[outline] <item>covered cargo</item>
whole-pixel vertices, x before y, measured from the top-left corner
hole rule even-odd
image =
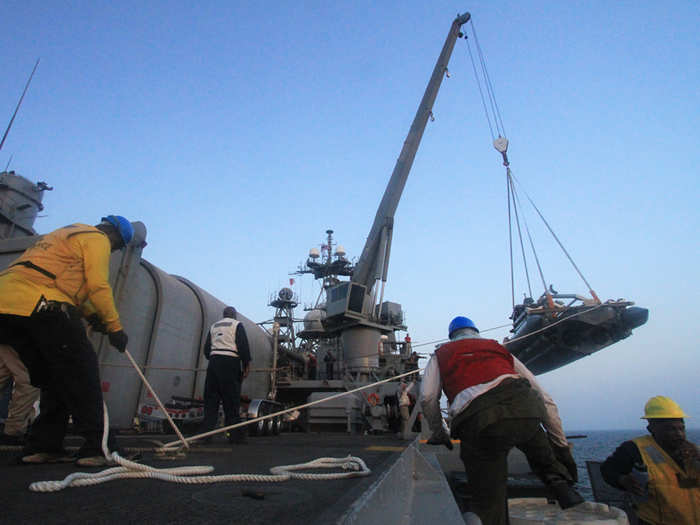
[[[168,402],[173,396],[202,399],[207,362],[203,354],[203,348],[210,325],[220,319],[226,304],[183,277],[170,275],[141,257],[146,241],[146,228],[141,222],[134,222],[135,238],[127,249],[113,253],[110,264],[110,278],[116,303],[124,329],[129,337],[128,349],[163,402]],[[141,403],[148,401],[149,393],[126,358],[109,345],[107,337],[100,334],[92,334],[91,340],[98,355],[104,394],[108,407],[111,426],[118,428],[130,427]],[[246,329],[252,355],[251,374],[243,383],[242,394],[252,398],[265,398],[270,388],[269,368],[272,360],[272,341],[268,333],[238,311],[238,318]],[[29,236],[0,241],[0,269],[4,269],[26,249],[37,241],[41,236]]]

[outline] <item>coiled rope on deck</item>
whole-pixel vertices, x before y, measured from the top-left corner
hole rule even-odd
[[[188,484],[202,484],[232,482],[283,482],[291,479],[312,480],[331,480],[370,475],[371,471],[361,458],[348,455],[344,458],[323,457],[301,464],[271,467],[271,474],[241,474],[207,475],[215,469],[211,466],[192,466],[165,468],[161,469],[133,462],[121,457],[116,451],[109,454],[110,460],[120,465],[95,473],[77,472],[69,475],[62,481],[41,481],[30,484],[29,489],[35,492],[55,492],[71,487],[91,486],[119,479],[156,479],[169,482]],[[347,472],[325,473],[327,474],[294,471],[320,468],[341,468]]]
[[[229,482],[283,482],[291,479],[314,480],[331,480],[370,475],[371,471],[362,459],[349,455],[343,458],[323,457],[305,463],[272,467],[271,474],[241,474],[207,475],[215,470],[213,466],[191,466],[164,468],[158,468],[138,463],[122,457],[116,452],[111,452],[108,447],[109,419],[106,405],[103,401],[103,426],[102,451],[108,462],[119,465],[96,473],[76,472],[59,481],[39,481],[30,484],[29,489],[34,492],[55,492],[70,487],[91,486],[118,479],[157,479],[170,482],[189,484],[199,484]],[[158,403],[161,402],[127,350],[127,356]],[[340,468],[346,472],[341,472],[321,474],[296,471],[320,468]],[[184,447],[190,447],[186,439],[178,432]],[[266,417],[262,417],[245,422],[250,424]],[[175,426],[167,412],[163,411],[175,428]]]

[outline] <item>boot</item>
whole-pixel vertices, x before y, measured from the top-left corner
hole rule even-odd
[[[559,505],[562,509],[566,509],[584,502],[583,497],[564,480],[558,480],[551,483],[549,487]]]

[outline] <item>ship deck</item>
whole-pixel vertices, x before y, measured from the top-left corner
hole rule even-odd
[[[251,437],[246,445],[230,445],[220,438],[207,445],[193,447],[184,458],[173,460],[156,458],[147,436],[118,436],[119,443],[127,452],[142,451],[142,463],[163,468],[190,465],[211,465],[215,467],[213,475],[230,474],[269,474],[270,467],[302,463],[321,457],[343,457],[350,455],[360,457],[372,471],[369,476],[327,481],[292,480],[274,483],[229,482],[204,484],[182,484],[149,479],[120,479],[89,487],[74,487],[51,493],[36,493],[27,489],[32,481],[61,480],[73,472],[100,472],[103,468],[80,468],[70,464],[20,465],[16,463],[20,447],[0,447],[0,464],[4,473],[0,478],[0,491],[3,495],[2,523],[52,524],[67,523],[163,523],[174,524],[210,523],[247,523],[321,524],[337,522],[350,507],[396,460],[409,443],[387,435],[360,436],[337,433],[285,433],[272,437]]]

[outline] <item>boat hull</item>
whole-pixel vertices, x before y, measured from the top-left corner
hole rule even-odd
[[[551,371],[599,351],[631,335],[633,329],[643,325],[648,319],[648,309],[632,306],[628,302],[618,302],[595,306],[583,306],[568,308],[562,311],[543,311],[539,313],[528,313],[513,330],[514,336],[504,342],[509,351],[531,370],[536,375]]]

